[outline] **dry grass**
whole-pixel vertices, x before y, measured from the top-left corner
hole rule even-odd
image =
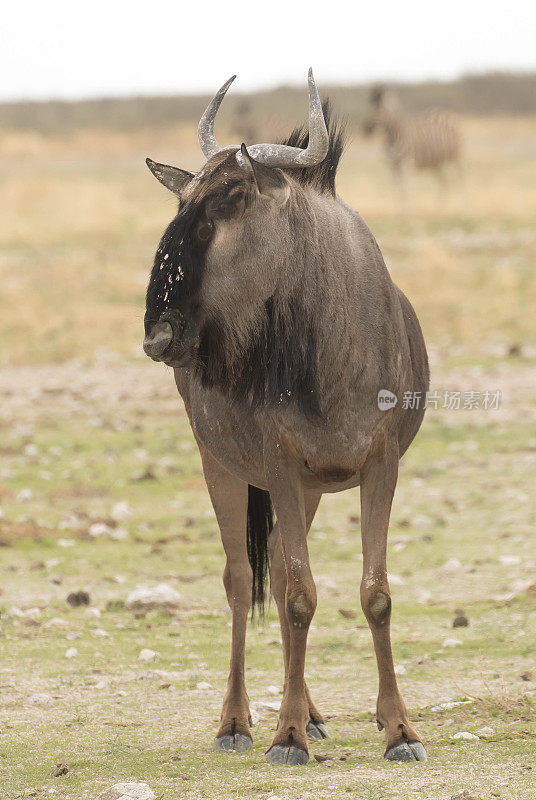
[[[0,138],[0,265],[3,362],[64,360],[73,356],[89,356],[102,344],[126,354],[139,345],[144,286],[159,235],[174,212],[174,200],[149,177],[143,162],[146,155],[196,169],[202,161],[192,129],[177,126],[131,133],[90,130],[68,137],[49,138],[33,133],[3,133]],[[417,175],[412,179],[411,212],[401,218],[379,142],[366,142],[355,131],[338,179],[340,194],[363,213],[378,239],[394,277],[410,297],[423,318],[427,339],[437,342],[447,335],[456,343],[466,346],[520,338],[534,341],[536,327],[532,310],[536,301],[536,281],[533,266],[536,255],[536,120],[530,118],[465,119],[466,177],[464,186],[456,186],[448,200],[440,198],[431,175]]]

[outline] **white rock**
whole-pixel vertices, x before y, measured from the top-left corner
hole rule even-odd
[[[431,708],[432,711],[450,710],[458,706],[471,704],[474,701],[470,700],[466,700],[462,701],[446,701],[439,704]]]
[[[388,574],[388,581],[391,586],[403,586],[407,583],[403,577],[396,574]]]
[[[456,638],[447,638],[443,641],[442,646],[445,647],[456,647],[462,645],[463,643],[462,641]]]
[[[64,548],[72,547],[75,545],[75,541],[71,539],[69,539],[61,538],[57,540],[57,545]]]
[[[138,680],[158,680],[170,682],[184,678],[183,673],[177,670],[148,669],[142,672],[138,676]]]
[[[71,647],[70,649],[69,647],[65,653],[65,657],[69,659],[71,659],[77,656],[78,655],[78,651],[75,647]]]
[[[196,690],[201,691],[209,691],[213,689],[212,685],[210,683],[203,681],[196,683]]]
[[[494,733],[494,731],[490,726],[486,726],[476,731],[476,735],[480,738],[486,739],[492,737]]]
[[[43,627],[47,629],[50,628],[61,629],[66,627],[69,625],[65,619],[58,617],[54,617],[44,623]]]
[[[40,706],[44,707],[50,705],[53,701],[52,695],[45,693],[34,693],[28,697],[28,703],[32,705]]]
[[[260,716],[256,709],[252,708],[250,708],[251,725],[257,725],[260,721]]]
[[[127,539],[129,534],[127,529],[123,527],[119,527],[111,530],[110,537],[113,541],[123,541]]]
[[[526,592],[532,585],[534,581],[531,579],[525,580],[527,579],[518,579],[514,581],[511,587],[511,591],[517,594],[521,594]]]
[[[412,522],[413,526],[420,529],[424,529],[433,527],[434,522],[432,518],[424,514],[418,514],[413,517]]]
[[[396,665],[394,669],[396,675],[402,676],[406,675],[407,671],[406,667],[404,665],[400,664],[401,665]]]
[[[129,782],[131,783],[118,783],[108,789],[99,796],[98,800],[155,800],[155,794],[146,783]]]
[[[92,538],[96,538],[102,536],[109,536],[112,532],[112,528],[105,523],[101,522],[97,522],[89,526],[88,532]]]
[[[36,607],[24,610],[17,607],[13,607],[8,610],[7,614],[12,617],[21,619],[26,620],[37,620],[41,615],[41,610]]]
[[[451,573],[456,572],[462,568],[462,564],[458,559],[453,557],[448,559],[442,566],[441,568],[444,572]]]
[[[160,657],[159,653],[153,650],[148,648],[143,648],[138,656],[138,660],[146,662],[154,660]]]
[[[267,688],[267,693],[270,695],[274,696],[278,696],[282,694],[282,690],[279,686],[272,685]]]
[[[33,491],[29,488],[24,488],[18,492],[16,497],[16,501],[20,503],[30,501],[33,497]]]
[[[504,566],[516,565],[520,563],[521,559],[519,556],[511,555],[503,555],[499,557],[500,563]]]
[[[98,608],[87,607],[84,611],[84,616],[89,619],[99,619],[101,616],[101,612]]]
[[[132,511],[127,501],[121,501],[114,505],[111,511],[111,516],[114,520],[118,521],[124,521],[132,516]]]
[[[163,583],[152,588],[140,586],[128,594],[126,601],[126,607],[132,610],[148,610],[157,609],[176,610],[179,606],[181,602],[181,595],[173,588],[167,584]]]
[[[265,702],[261,701],[257,703],[258,709],[263,710],[275,712],[279,711],[281,707],[281,701],[269,701]]]
[[[496,603],[501,604],[510,603],[516,596],[514,592],[509,592],[499,595],[494,595],[490,598]]]
[[[479,737],[467,731],[463,731],[453,734],[450,738],[453,740],[457,740],[478,741]]]
[[[426,590],[422,590],[418,593],[417,598],[417,602],[421,604],[425,604],[429,602],[432,598],[432,594],[430,591]]]

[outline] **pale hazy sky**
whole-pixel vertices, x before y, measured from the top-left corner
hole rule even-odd
[[[319,84],[379,79],[451,78],[463,73],[495,69],[536,69],[536,3],[532,0],[402,0],[330,1],[321,3],[272,0],[263,4],[240,0],[219,2],[153,0],[149,3],[95,0],[83,4],[72,0],[7,0],[2,9],[0,43],[0,99],[39,98],[73,98],[108,95],[215,91],[231,73],[239,73],[234,91],[291,83],[304,85],[307,68],[312,64]]]

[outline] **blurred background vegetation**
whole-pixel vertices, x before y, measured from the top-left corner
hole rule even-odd
[[[196,125],[211,96],[190,95],[125,97],[70,101],[18,102],[0,103],[0,118],[4,127],[51,134],[88,127],[105,127],[113,130],[130,131],[150,126],[159,127],[181,123]],[[495,72],[467,75],[452,81],[391,82],[404,107],[411,112],[438,105],[463,114],[478,115],[536,115],[536,72]],[[255,93],[240,93],[236,86],[226,98],[221,114],[233,115],[246,98],[259,125],[272,123],[275,118],[292,125],[296,107],[303,104],[303,87],[282,87]],[[323,94],[332,98],[335,106],[353,125],[359,123],[365,115],[368,101],[369,84],[343,86],[322,85]]]
[[[0,104],[0,322],[2,337],[0,363],[45,362],[92,356],[96,347],[107,347],[124,355],[140,352],[145,283],[160,234],[175,213],[175,200],[151,178],[143,162],[146,156],[195,171],[203,162],[196,136],[196,126],[208,97],[177,96]],[[331,97],[335,112],[347,120],[349,142],[338,176],[338,193],[362,213],[377,237],[395,281],[408,293],[420,316],[428,342],[443,347],[443,358],[454,356],[461,346],[464,358],[480,360],[535,346],[536,236],[536,73],[467,76],[456,81],[397,85],[396,90],[407,112],[436,105],[459,111],[464,142],[463,179],[452,173],[448,195],[440,194],[431,174],[410,174],[408,209],[403,216],[379,138],[366,139],[361,132],[369,86],[321,87],[323,95]],[[282,88],[243,96],[232,89],[222,107],[217,134],[222,143],[277,140],[306,118],[306,93],[303,88]]]

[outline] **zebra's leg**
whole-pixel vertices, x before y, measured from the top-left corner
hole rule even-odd
[[[449,199],[450,193],[450,188],[448,176],[445,163],[441,163],[436,166],[434,170],[436,176],[439,196],[439,199],[442,204]]]
[[[409,212],[409,203],[408,178],[407,171],[401,161],[392,162],[392,173],[401,212],[405,218]]]
[[[464,207],[466,203],[467,179],[467,173],[466,164],[462,156],[458,155],[453,162],[453,166],[455,171],[457,192],[461,199]]]

